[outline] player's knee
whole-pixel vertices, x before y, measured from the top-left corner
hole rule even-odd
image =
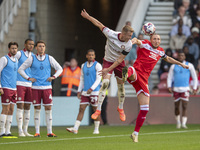
[[[23,103],[17,103],[17,108],[22,109],[23,109]]]
[[[176,116],[180,114],[179,109],[178,107],[175,107],[175,114]]]
[[[85,109],[81,107],[80,106],[79,111],[80,113],[84,113]]]
[[[109,84],[109,79],[103,79],[102,84],[102,90],[104,90],[108,88]]]
[[[9,107],[7,105],[5,108],[5,105],[2,109],[1,115],[2,114],[4,114],[8,115],[9,111]]]
[[[187,108],[187,103],[184,103],[182,106],[183,110],[186,110]]]

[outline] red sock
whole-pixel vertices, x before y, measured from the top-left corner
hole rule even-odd
[[[135,130],[133,131],[139,132],[139,131],[143,124],[146,118],[146,116],[148,112],[148,110],[140,110],[140,111],[137,118],[136,123]]]
[[[133,73],[133,69],[134,68],[130,67],[128,69],[128,77],[130,77]]]

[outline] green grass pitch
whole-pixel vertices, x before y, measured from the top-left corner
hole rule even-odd
[[[66,127],[53,127],[53,132],[59,137],[55,138],[48,138],[46,135],[46,128],[44,127],[41,128],[41,138],[27,137],[20,137],[16,139],[8,139],[0,138],[0,150],[62,150],[132,150],[130,149],[137,150],[200,150],[200,125],[188,125],[189,129],[176,129],[176,125],[144,125],[141,129],[139,137],[139,143],[133,143],[130,136],[134,129],[134,125],[126,126],[104,126],[100,126],[100,135],[93,135],[92,133],[95,126],[81,126],[77,135],[70,133],[66,131]],[[12,130],[12,134],[17,135],[17,128],[13,126]],[[34,132],[34,127],[29,128],[29,132],[33,134]]]

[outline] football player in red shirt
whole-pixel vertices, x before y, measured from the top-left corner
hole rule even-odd
[[[138,46],[137,53],[137,58],[133,66],[129,67],[130,68],[124,67],[122,72],[123,80],[124,81],[128,80],[129,83],[135,88],[140,106],[140,111],[137,118],[134,132],[131,135],[132,140],[133,138],[133,142],[138,142],[138,135],[139,131],[143,124],[146,118],[146,116],[149,110],[149,102],[150,98],[148,86],[148,79],[150,75],[151,72],[156,64],[159,60],[161,58],[168,62],[173,64],[177,64],[183,67],[184,68],[190,68],[186,65],[166,55],[164,49],[159,46],[161,41],[160,35],[156,34],[154,34],[150,37],[150,41],[148,40],[138,40],[137,38],[133,38],[132,40],[132,44],[136,44]]]

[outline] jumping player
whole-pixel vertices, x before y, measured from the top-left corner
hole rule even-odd
[[[150,37],[150,41],[148,40],[138,40],[137,38],[133,38],[132,40],[132,44],[137,44],[138,48],[137,53],[137,58],[133,66],[129,67],[130,68],[124,67],[122,71],[123,81],[129,80],[128,81],[135,89],[137,93],[137,97],[139,102],[140,107],[140,111],[137,118],[136,123],[135,129],[133,133],[131,135],[133,142],[138,142],[138,135],[139,131],[142,126],[147,114],[149,110],[149,102],[150,98],[148,86],[148,79],[152,70],[160,58],[161,58],[170,63],[176,64],[188,69],[188,66],[178,61],[177,61],[170,57],[166,55],[163,49],[159,46],[161,41],[160,35],[156,34],[155,34]]]
[[[117,32],[112,30],[107,27],[106,27],[100,22],[96,19],[88,14],[85,10],[82,10],[81,14],[83,18],[87,19],[100,29],[103,33],[106,36],[107,40],[105,48],[105,55],[103,61],[103,69],[100,74],[103,76],[102,86],[99,92],[98,103],[97,109],[94,114],[92,114],[91,118],[96,120],[101,113],[101,107],[103,102],[106,95],[106,91],[109,85],[110,80],[113,70],[114,72],[117,80],[118,92],[119,105],[117,109],[119,113],[121,121],[125,121],[126,119],[125,112],[124,114],[123,106],[125,98],[124,82],[122,80],[122,68],[125,66],[124,59],[126,56],[130,51],[132,47],[131,38],[134,31],[131,27],[127,25],[123,27],[122,32]],[[114,65],[115,66],[110,69],[109,67],[114,64]]]
[[[32,82],[32,97],[34,108],[34,116],[35,128],[36,132],[34,136],[35,137],[40,137],[40,115],[41,103],[41,99],[43,100],[43,104],[45,108],[45,113],[47,129],[47,136],[50,137],[58,137],[53,133],[52,132],[52,103],[52,88],[51,81],[55,79],[62,73],[63,69],[55,59],[47,54],[45,54],[46,45],[44,41],[37,41],[36,46],[37,54],[30,57],[21,65],[18,71],[21,76],[28,80]],[[30,67],[32,73],[31,77],[26,74],[25,70]],[[51,67],[52,67],[57,71],[51,78]]]
[[[102,68],[101,64],[96,61],[95,60],[95,52],[93,49],[89,49],[86,56],[87,60],[86,62],[82,64],[81,69],[81,77],[79,86],[78,91],[77,97],[80,99],[81,99],[80,104],[79,113],[76,121],[74,127],[70,128],[67,128],[66,130],[75,134],[79,133],[78,132],[79,127],[83,117],[84,113],[85,110],[88,105],[91,104],[94,111],[96,111],[97,105],[98,96],[100,88],[101,76],[99,75],[99,71],[103,69]],[[99,117],[95,120],[94,121],[95,128],[93,134],[99,134],[100,116],[97,116]]]

